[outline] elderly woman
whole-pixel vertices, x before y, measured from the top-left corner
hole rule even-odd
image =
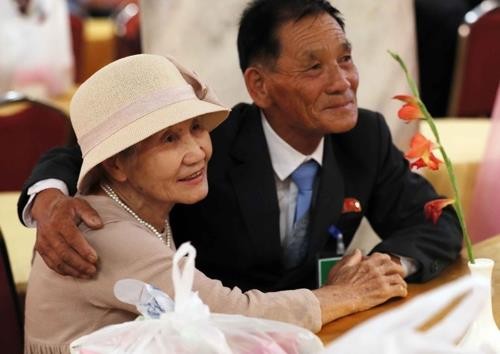
[[[79,226],[89,242],[100,255],[99,271],[96,278],[87,280],[61,276],[49,269],[40,256],[36,253],[29,281],[26,309],[26,336],[25,353],[69,353],[69,343],[79,337],[107,325],[133,320],[139,313],[134,307],[119,301],[113,294],[113,287],[116,281],[125,278],[135,278],[154,285],[174,298],[171,276],[172,259],[175,249],[168,221],[169,212],[176,203],[196,203],[208,194],[207,163],[212,153],[209,131],[224,120],[228,112],[193,74],[171,60],[156,55],[137,55],[118,60],[97,72],[78,89],[71,103],[71,120],[84,156],[78,183],[78,192],[97,210],[105,226],[98,230],[87,229],[83,223]],[[243,293],[237,288],[231,289],[197,271],[193,287],[212,312],[241,314],[291,322],[318,332],[323,323],[347,313],[348,309],[334,308],[336,299],[328,286],[314,291],[304,289],[271,293],[254,290]]]

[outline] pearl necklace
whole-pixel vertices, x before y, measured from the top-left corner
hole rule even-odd
[[[115,202],[135,218],[140,224],[145,226],[159,239],[170,249],[172,241],[172,233],[170,225],[168,219],[165,220],[165,229],[164,233],[160,233],[156,228],[141,218],[127,205],[122,201],[111,187],[107,184],[101,184],[100,186],[105,193]]]

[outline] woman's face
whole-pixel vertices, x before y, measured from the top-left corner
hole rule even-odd
[[[212,147],[209,133],[201,124],[197,117],[180,123],[163,130],[137,144],[132,152],[123,159],[122,168],[126,175],[126,182],[128,188],[132,188],[136,195],[140,195],[144,202],[151,207],[168,205],[177,203],[192,204],[204,198],[208,193],[207,170],[207,163],[212,153]]]

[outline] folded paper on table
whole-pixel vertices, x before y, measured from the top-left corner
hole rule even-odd
[[[458,347],[455,345],[462,337],[486,301],[488,282],[477,277],[467,276],[438,288],[418,297],[396,309],[378,316],[356,327],[325,348],[325,353],[374,353],[395,354],[399,353],[412,354],[455,354],[475,353],[492,354],[496,351],[487,345],[482,346],[475,351]],[[445,309],[451,302],[462,295],[461,301],[443,319],[426,331],[418,330],[425,324],[441,311]]]
[[[297,326],[281,322],[254,318],[237,315],[211,314],[209,309],[192,289],[194,269],[195,250],[190,244],[186,243],[180,246],[174,257],[172,274],[175,293],[175,303],[166,294],[150,285],[137,280],[125,279],[116,283],[114,290],[117,298],[124,302],[135,305],[141,314],[136,321],[108,326],[74,341],[70,344],[71,354],[98,353],[194,353],[198,354],[209,353],[225,354],[238,353],[277,353],[281,354],[318,353],[324,349],[321,341],[312,332]],[[184,267],[182,273],[179,267],[179,263],[184,257]]]

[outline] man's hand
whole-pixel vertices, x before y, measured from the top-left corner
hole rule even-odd
[[[407,295],[407,285],[403,278],[404,271],[401,265],[393,261],[388,254],[375,253],[364,258],[358,249],[353,254],[346,256],[330,270],[328,284],[314,291],[320,302],[324,324],[338,318],[356,312],[366,310],[382,303],[393,297],[403,297]]]
[[[31,214],[37,222],[37,236],[35,248],[49,267],[60,274],[83,278],[91,278],[96,272],[97,253],[92,249],[79,230],[76,225],[82,221],[90,228],[97,229],[102,227],[102,222],[96,211],[84,200],[68,197],[56,189],[47,189],[37,194],[32,207]]]

